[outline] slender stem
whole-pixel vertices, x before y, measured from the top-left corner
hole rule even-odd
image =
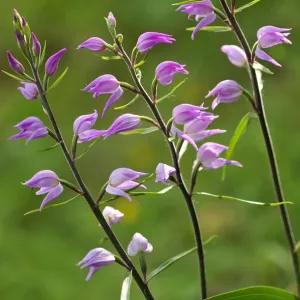
[[[255,70],[252,66],[251,62],[252,56],[251,49],[247,40],[235,17],[231,12],[225,0],[219,0],[233,28],[238,39],[246,54],[249,64],[249,72],[256,104],[257,111],[268,154],[274,186],[278,203],[286,202],[285,201],[283,190],[281,183],[277,161],[268,123],[265,112],[262,96],[259,88],[257,76]],[[298,295],[300,295],[300,267],[298,255],[295,252],[295,247],[296,243],[288,211],[286,205],[280,205],[279,208],[289,246],[294,268],[295,275],[298,291]]]
[[[169,141],[169,137],[167,131],[166,125],[156,105],[153,103],[151,98],[148,94],[138,78],[135,71],[130,59],[125,51],[123,47],[118,39],[116,39],[116,43],[121,51],[124,60],[135,83],[156,119],[160,126],[161,130],[164,135],[170,150],[174,166],[176,170],[177,183],[180,188],[181,192],[184,197],[190,216],[194,231],[195,239],[197,246],[197,251],[199,263],[200,276],[201,286],[201,299],[207,299],[207,291],[206,276],[205,267],[204,250],[201,231],[200,231],[198,218],[197,215],[192,198],[188,191],[183,179],[177,155],[176,148],[173,142]]]
[[[61,179],[59,180],[61,184],[67,187],[77,193],[81,195],[83,195],[83,192],[76,187],[76,186],[69,182],[65,180]]]
[[[60,145],[69,166],[75,178],[83,193],[83,195],[90,207],[98,221],[113,245],[115,249],[126,264],[129,267],[136,282],[147,300],[155,300],[151,293],[147,285],[143,281],[137,270],[126,253],[121,244],[107,223],[99,208],[96,204],[91,194],[85,184],[70,154],[69,153],[57,123],[49,104],[37,70],[34,65],[34,64],[31,58],[30,62],[31,66],[35,79],[40,95],[44,109],[46,110],[53,127],[56,135],[60,142]]]

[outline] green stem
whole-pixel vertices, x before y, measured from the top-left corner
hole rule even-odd
[[[177,183],[180,188],[181,192],[184,197],[190,216],[194,231],[195,240],[197,245],[197,250],[199,265],[200,276],[201,292],[201,299],[207,299],[207,293],[206,274],[205,267],[204,250],[201,231],[200,231],[198,218],[197,215],[192,198],[188,191],[183,179],[177,155],[175,146],[173,142],[169,141],[169,137],[167,131],[166,125],[158,109],[155,104],[153,104],[152,100],[141,83],[137,76],[133,65],[132,64],[130,59],[118,39],[116,39],[116,44],[117,44],[125,62],[128,68],[133,80],[138,88],[157,121],[165,138],[170,150],[174,166],[176,170]]]
[[[147,285],[143,281],[137,270],[126,253],[121,244],[107,223],[99,208],[96,204],[92,196],[84,182],[70,154],[69,153],[55,118],[47,100],[46,93],[44,89],[37,70],[32,59],[30,59],[31,66],[34,76],[40,95],[44,109],[46,110],[56,135],[60,142],[60,146],[68,164],[75,178],[83,193],[83,195],[95,216],[116,250],[125,263],[130,269],[132,272],[133,277],[144,295],[145,299],[150,300],[155,300],[151,293]]]
[[[281,203],[285,202],[285,199],[280,178],[278,165],[273,144],[265,111],[261,92],[260,91],[257,76],[255,70],[252,65],[252,53],[248,42],[240,26],[235,17],[231,12],[225,0],[219,0],[238,39],[246,54],[249,64],[249,72],[251,81],[259,119],[268,155],[275,190],[278,202]],[[300,267],[298,255],[294,252],[296,243],[290,219],[286,205],[280,205],[279,208],[284,227],[290,250],[290,252],[293,263],[298,293],[300,296]]]

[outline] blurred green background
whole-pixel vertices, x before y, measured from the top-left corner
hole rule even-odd
[[[111,73],[120,80],[130,82],[129,74],[121,61],[102,62],[87,50],[77,51],[76,46],[91,36],[97,36],[110,41],[103,17],[112,10],[117,19],[118,32],[124,34],[125,49],[132,49],[139,35],[147,30],[172,34],[177,40],[176,44],[156,46],[143,69],[143,80],[146,87],[150,87],[156,65],[165,60],[172,60],[187,64],[190,73],[188,81],[176,92],[176,98],[169,99],[160,105],[164,117],[169,119],[173,107],[180,103],[201,104],[207,92],[223,79],[236,79],[244,86],[250,88],[246,72],[231,65],[220,49],[221,45],[237,43],[232,33],[198,33],[194,42],[185,28],[195,25],[183,14],[176,12],[171,0],[92,1],[26,0],[1,1],[0,44],[1,50],[0,69],[8,70],[5,51],[9,48],[17,58],[22,59],[15,42],[11,21],[14,7],[25,17],[40,41],[47,40],[48,47],[47,56],[65,47],[69,48],[61,61],[61,68],[69,66],[69,72],[59,87],[49,93],[49,99],[67,141],[71,142],[73,121],[80,115],[91,113],[96,108],[100,113],[107,98],[103,95],[96,100],[79,90],[100,74]],[[26,147],[23,140],[7,141],[8,137],[16,133],[12,126],[33,114],[48,122],[38,103],[26,101],[17,90],[18,83],[2,74],[0,78],[1,118],[1,147],[0,268],[0,298],[7,300],[42,300],[118,299],[125,272],[117,265],[110,266],[97,273],[89,283],[85,282],[86,270],[79,270],[75,265],[91,249],[97,247],[104,235],[83,199],[79,199],[67,206],[24,217],[25,212],[39,207],[42,199],[20,184],[42,169],[53,169],[60,177],[73,181],[72,176],[59,149],[48,152],[39,151],[52,145],[49,138],[33,141]],[[210,295],[252,285],[272,285],[295,291],[292,267],[278,209],[254,206],[199,196],[196,205],[204,237],[219,236],[206,247],[208,287]],[[296,235],[300,240],[299,168],[300,162],[299,113],[300,43],[299,0],[263,0],[259,4],[237,16],[252,44],[256,41],[256,30],[265,25],[294,28],[291,36],[293,46],[276,46],[268,52],[283,65],[282,69],[270,66],[276,75],[265,77],[265,103],[277,154],[287,200],[295,202],[289,209]],[[126,214],[124,220],[113,228],[126,248],[134,232],[142,232],[154,246],[154,252],[148,255],[149,268],[153,269],[165,260],[193,246],[193,235],[185,204],[179,192],[175,189],[164,197],[137,197],[131,204],[123,198],[112,205]],[[265,149],[258,122],[254,120],[239,144],[233,157],[244,165],[243,169],[230,167],[225,182],[221,181],[221,170],[200,173],[197,191],[229,195],[255,201],[275,202]],[[77,164],[93,195],[97,194],[112,170],[120,166],[151,173],[159,162],[171,163],[168,150],[159,132],[144,136],[114,136],[100,143]],[[192,254],[163,273],[151,282],[150,287],[157,299],[198,299],[199,291],[196,255]],[[212,127],[228,130],[226,134],[210,139],[224,144],[228,143],[240,119],[250,108],[245,99],[229,105],[222,104],[215,110],[220,117]],[[192,162],[196,152],[190,148],[182,162],[186,179],[189,179]],[[110,109],[105,118],[97,122],[96,129],[107,128],[120,113]],[[128,111],[141,114],[149,113],[143,101],[139,101]],[[147,185],[149,191],[162,189],[164,185],[151,182]],[[132,299],[143,299],[139,291],[133,284]],[[127,91],[118,104],[126,104],[132,97]],[[74,195],[66,190],[57,201],[66,200]],[[236,0],[239,6],[249,1]],[[113,250],[108,241],[103,247]],[[168,92],[169,88],[160,89],[161,94]],[[86,144],[79,147],[80,151],[85,150]],[[204,101],[210,106],[212,98]]]

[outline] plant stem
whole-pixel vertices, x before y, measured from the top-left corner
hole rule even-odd
[[[231,12],[225,0],[219,0],[233,28],[238,39],[246,54],[249,65],[249,72],[256,104],[256,108],[265,142],[267,150],[275,190],[278,203],[286,202],[285,201],[283,190],[281,183],[277,161],[273,144],[265,112],[262,96],[259,88],[257,76],[255,70],[252,66],[252,55],[250,46],[240,26],[235,17]],[[280,205],[279,208],[289,246],[294,268],[295,275],[298,292],[300,296],[300,276],[299,261],[297,253],[295,253],[295,247],[296,243],[288,211],[286,205]]]
[[[135,83],[139,90],[142,96],[145,100],[160,126],[161,130],[164,135],[169,147],[171,154],[174,166],[176,170],[177,183],[184,197],[190,216],[194,231],[194,234],[197,247],[197,251],[199,263],[200,276],[201,288],[201,299],[207,299],[207,293],[206,274],[205,269],[204,250],[201,232],[197,215],[192,199],[192,197],[189,193],[183,179],[181,171],[175,146],[173,142],[169,141],[169,137],[167,131],[166,125],[156,105],[152,101],[151,97],[150,97],[141,83],[137,76],[134,68],[129,57],[118,39],[116,39],[116,43],[123,56],[123,58]]]
[[[30,64],[34,75],[35,81],[39,91],[43,107],[46,110],[54,130],[57,137],[60,142],[60,146],[66,159],[69,166],[75,178],[83,193],[84,198],[85,198],[98,221],[113,245],[115,249],[126,264],[129,267],[136,282],[147,300],[155,300],[151,293],[147,285],[143,281],[135,267],[132,263],[130,259],[127,255],[121,244],[107,223],[99,208],[96,204],[91,194],[85,184],[68,150],[61,133],[58,125],[51,109],[48,102],[45,91],[44,89],[37,70],[31,58],[30,60]]]

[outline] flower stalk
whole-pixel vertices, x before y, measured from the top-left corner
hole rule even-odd
[[[225,0],[219,0],[229,21],[239,41],[247,56],[250,78],[252,85],[257,112],[266,146],[275,190],[278,203],[286,202],[280,178],[278,165],[274,148],[265,111],[261,92],[259,88],[258,79],[255,70],[252,65],[252,52],[248,42],[238,22],[228,6]],[[284,205],[280,205],[279,208],[284,226],[285,232],[288,242],[293,263],[297,287],[298,295],[300,295],[300,267],[298,255],[294,250],[296,245],[296,243],[287,207]]]

